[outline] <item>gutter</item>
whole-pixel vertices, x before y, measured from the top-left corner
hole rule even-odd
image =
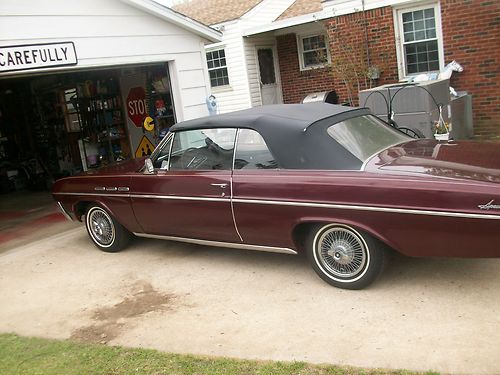
[[[325,4],[325,8],[319,12],[311,13],[273,22],[268,24],[249,28],[243,31],[243,36],[247,37],[259,34],[311,23],[348,14],[375,9],[387,6],[393,6],[415,2],[412,0],[389,0],[381,3],[380,1],[350,0],[333,0]],[[349,3],[353,5],[345,5]]]
[[[259,26],[250,28],[243,31],[243,36],[246,37],[277,30],[315,22],[325,19],[334,17],[333,12],[326,10],[322,11],[308,14],[273,22],[269,24]]]

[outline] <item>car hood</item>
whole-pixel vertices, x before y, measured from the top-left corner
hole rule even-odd
[[[365,167],[367,171],[392,174],[423,175],[446,178],[485,181],[500,183],[500,143],[496,142],[457,141],[441,142],[429,139],[421,139],[390,147],[368,160]]]
[[[137,158],[119,162],[103,167],[96,169],[91,169],[81,175],[106,175],[125,174],[133,172],[138,172],[144,165],[144,161],[145,157],[141,158]]]

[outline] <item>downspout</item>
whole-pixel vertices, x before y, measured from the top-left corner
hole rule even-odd
[[[368,35],[367,24],[366,15],[365,4],[365,0],[361,0],[362,5],[363,19],[364,24],[365,42],[367,66],[369,70],[371,67],[371,62],[369,44]],[[372,80],[369,76],[370,82],[370,89]]]

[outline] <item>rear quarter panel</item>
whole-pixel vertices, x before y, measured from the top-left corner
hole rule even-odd
[[[369,233],[403,254],[413,256],[496,257],[500,256],[500,211],[485,211],[477,207],[493,200],[500,203],[500,185],[492,183],[459,181],[450,179],[427,177],[388,176],[360,171],[329,172],[321,171],[235,171],[233,177],[234,210],[237,224],[245,242],[273,246],[296,247],[291,234],[300,223],[331,222],[352,225]],[[482,215],[477,217],[459,217],[463,214],[470,215]]]

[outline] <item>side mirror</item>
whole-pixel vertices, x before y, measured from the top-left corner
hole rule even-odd
[[[146,158],[145,161],[145,170],[144,168],[145,174],[153,174],[154,172],[154,167],[151,159],[150,158]]]

